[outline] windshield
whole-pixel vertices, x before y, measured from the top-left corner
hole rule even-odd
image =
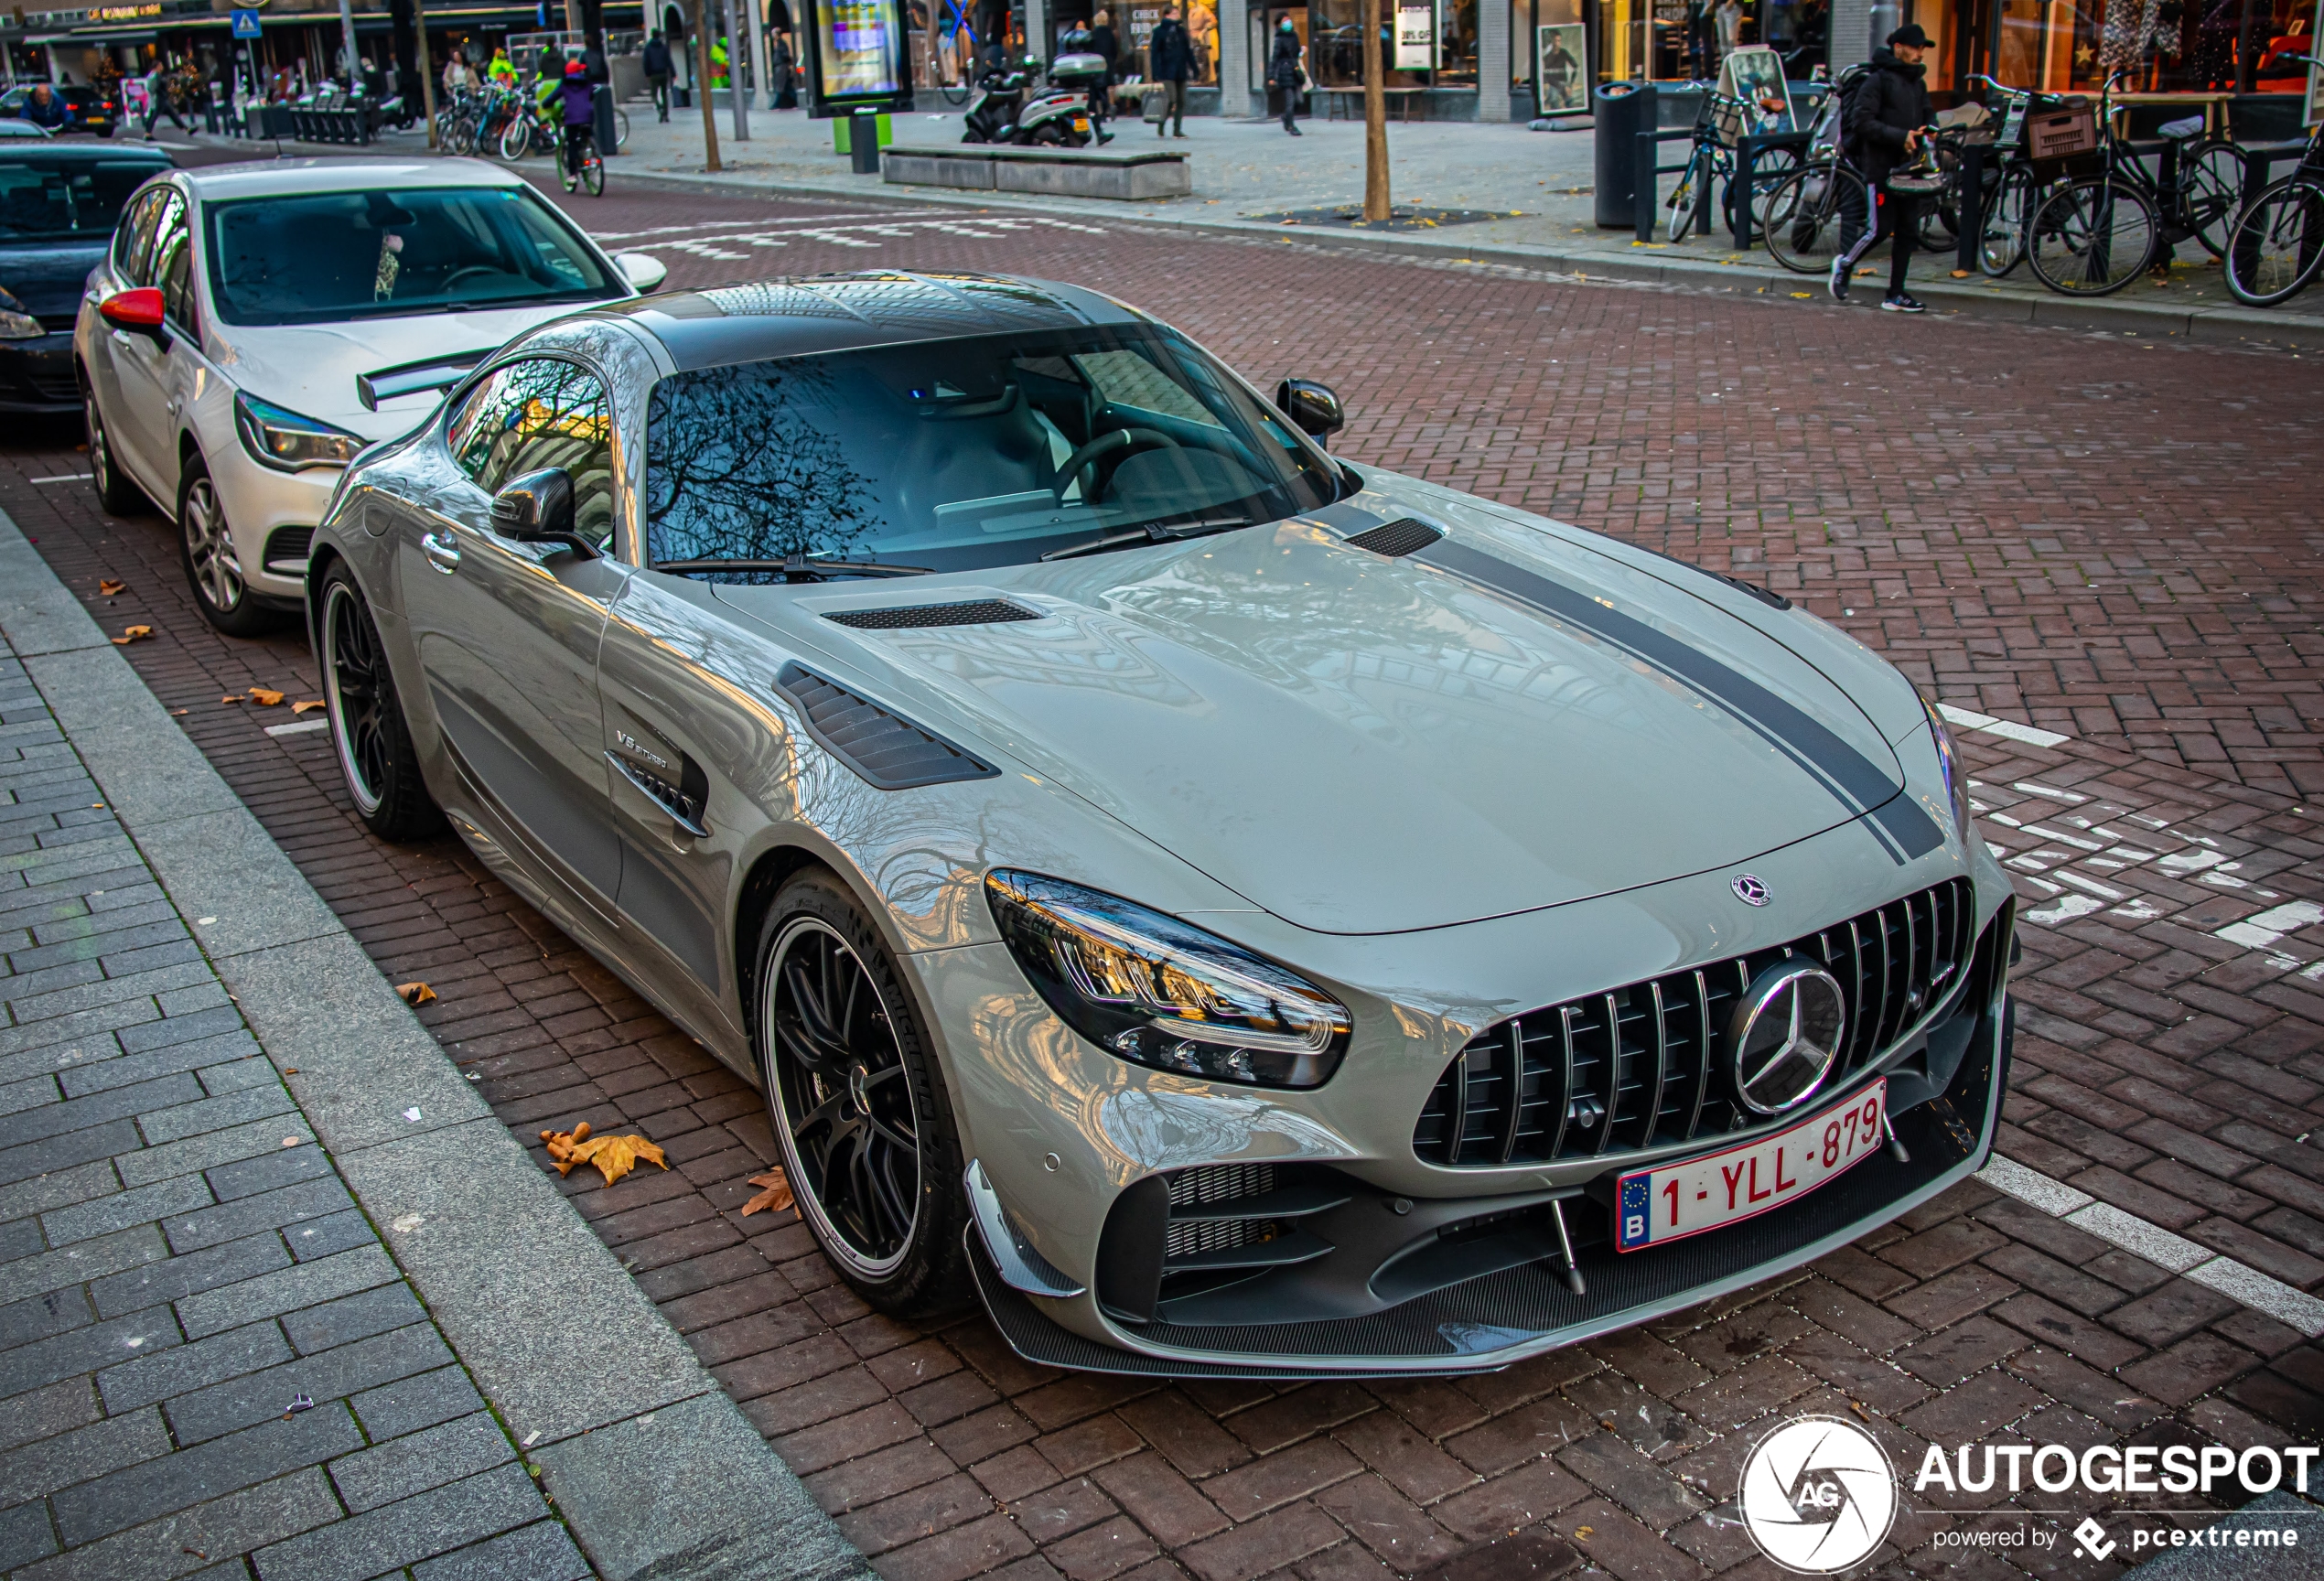
[[[948,571],[1020,564],[1121,538],[1129,543],[1273,521],[1335,499],[1339,478],[1329,460],[1208,356],[1171,331],[1122,327],[982,337],[741,364],[675,374],[655,384],[649,412],[645,495],[650,562],[855,560]]]
[[[109,237],[114,229],[124,202],[145,180],[169,167],[156,159],[102,159],[92,162],[84,157],[45,156],[36,151],[13,147],[0,152],[0,240],[16,241],[74,237]]]
[[[249,326],[296,325],[440,311],[501,308],[540,303],[607,299],[627,295],[582,240],[528,188],[463,188],[274,196],[207,205],[209,269],[219,317],[228,323]]]

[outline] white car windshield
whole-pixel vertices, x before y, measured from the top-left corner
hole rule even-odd
[[[1328,503],[1340,491],[1341,476],[1327,457],[1204,353],[1169,330],[1112,327],[950,339],[697,370],[660,380],[650,401],[645,487],[648,560],[659,567],[764,581],[784,575],[845,575],[851,564],[947,572],[1057,558],[1268,522]]]
[[[613,299],[628,293],[576,233],[528,188],[457,188],[269,196],[206,204],[211,290],[220,318],[242,326],[304,325],[370,317]]]

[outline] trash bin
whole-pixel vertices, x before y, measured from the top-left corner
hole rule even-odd
[[[1619,81],[1598,85],[1593,95],[1596,224],[1602,228],[1633,228],[1635,224],[1636,136],[1641,131],[1653,130],[1656,95],[1652,82]]]
[[[858,109],[854,113],[849,124],[851,167],[855,174],[879,174],[881,167],[880,160],[879,115],[876,111]]]

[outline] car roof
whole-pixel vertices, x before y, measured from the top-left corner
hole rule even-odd
[[[160,146],[128,145],[64,140],[52,137],[45,139],[17,138],[0,145],[0,160],[34,157],[50,166],[59,162],[93,164],[104,163],[146,166],[157,174],[173,168],[169,155]]]
[[[1143,314],[1097,292],[1057,283],[1010,275],[888,270],[779,278],[726,286],[651,295],[588,310],[587,317],[620,317],[660,339],[680,371],[873,346],[958,339],[1012,331],[1150,323]]]
[[[515,173],[471,160],[400,161],[318,157],[206,166],[183,172],[186,185],[202,200],[384,189],[462,187],[476,188],[524,188],[527,184]]]

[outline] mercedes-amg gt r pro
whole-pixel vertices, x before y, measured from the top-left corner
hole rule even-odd
[[[1942,725],[1908,681],[1855,641],[1769,592],[1545,519],[1330,455],[1341,411],[1328,388],[1287,379],[1270,400],[1169,326],[1089,290],[1002,277],[879,274],[780,281],[602,304],[518,337],[454,390],[435,419],[350,467],[315,541],[307,594],[339,755],[360,814],[390,839],[451,825],[495,871],[763,1092],[804,1221],[845,1279],[877,1307],[909,1316],[981,1297],[1026,1357],[1069,1367],[1173,1374],[1396,1373],[1488,1369],[1756,1282],[1856,1238],[1979,1167],[1994,1137],[2007,1059],[2012,890],[1969,826],[1967,788]]]

